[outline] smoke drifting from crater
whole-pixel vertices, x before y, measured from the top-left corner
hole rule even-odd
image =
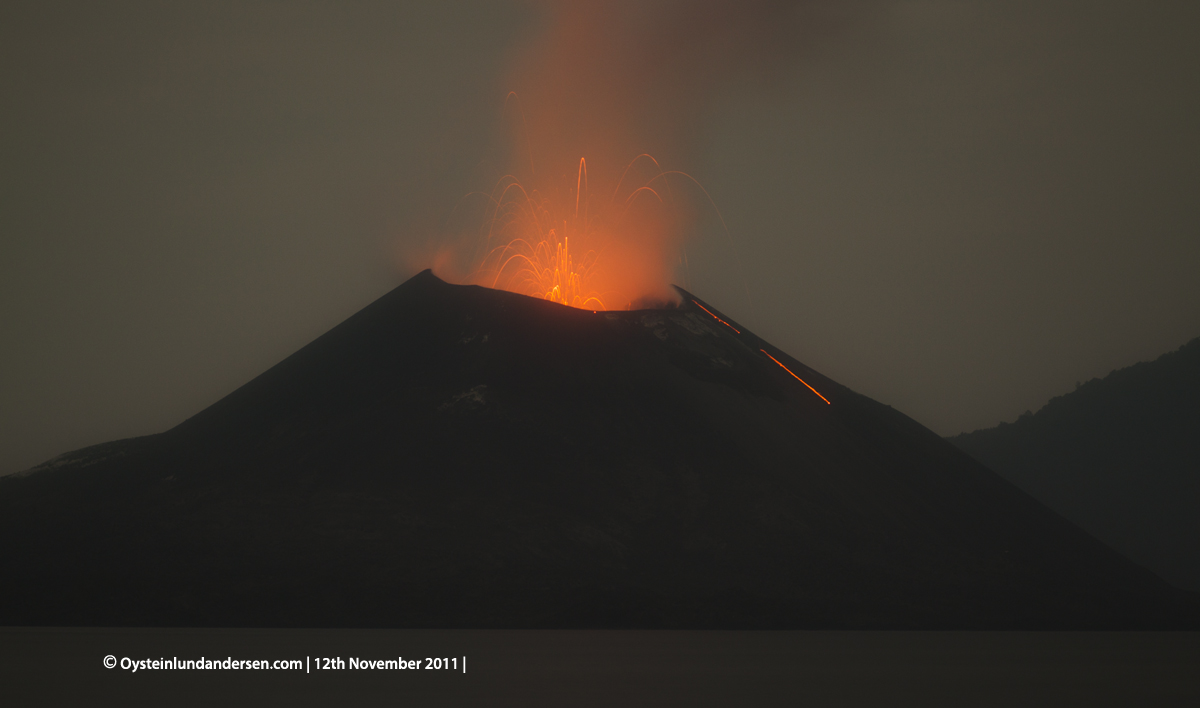
[[[833,31],[843,20],[822,3],[769,0],[742,2],[691,2],[676,0],[604,2],[585,0],[573,2],[541,2],[544,18],[543,31],[517,53],[505,80],[520,97],[535,166],[545,165],[559,173],[585,156],[594,175],[617,173],[637,154],[652,153],[664,164],[685,170],[701,134],[706,103],[732,81],[764,81],[795,63],[817,36]]]
[[[542,19],[536,33],[517,50],[501,79],[510,98],[505,111],[510,134],[505,171],[517,184],[501,179],[482,203],[483,236],[467,249],[475,251],[473,282],[568,302],[548,292],[558,282],[583,283],[581,292],[618,309],[642,297],[670,298],[667,284],[688,268],[683,246],[703,218],[722,224],[714,202],[688,171],[701,141],[706,110],[725,87],[736,81],[766,81],[793,64],[813,38],[839,24],[823,4],[800,2],[683,2],[678,0],[599,2],[535,2]],[[589,264],[566,277],[558,267],[568,262]],[[570,242],[571,259],[564,257]]]

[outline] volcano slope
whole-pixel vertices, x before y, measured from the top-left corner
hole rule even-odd
[[[1166,628],[1197,627],[1196,601],[1115,553],[912,420],[814,372],[684,291],[678,309],[593,313],[496,290],[446,284],[427,271],[419,274],[227,397],[166,433],[82,449],[0,482],[0,623],[11,625],[767,628]]]

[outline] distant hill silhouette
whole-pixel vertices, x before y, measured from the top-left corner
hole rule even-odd
[[[427,271],[408,281],[236,391],[168,432],[76,451],[0,483],[0,624],[435,627],[906,628],[1198,628],[1197,600],[1127,560],[908,417],[833,382],[760,339],[710,305],[684,292],[680,308],[594,313],[506,292],[444,283]]]
[[[950,438],[951,442],[1116,549],[1180,587],[1200,591],[1200,337],[1154,361],[1136,364],[1082,384],[1073,392],[1053,399],[1035,414],[1022,416],[1015,422]]]

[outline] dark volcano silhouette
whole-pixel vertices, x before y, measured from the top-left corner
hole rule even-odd
[[[810,370],[685,291],[679,309],[592,313],[501,291],[445,284],[427,271],[410,280],[227,397],[166,433],[81,449],[0,483],[0,621],[6,624],[453,627],[910,628],[1156,628],[1197,626],[1196,601],[1109,549],[917,423]]]

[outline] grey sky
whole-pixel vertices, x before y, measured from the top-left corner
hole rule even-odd
[[[164,430],[221,397],[412,274],[414,266],[400,257],[434,237],[496,140],[508,62],[542,27],[537,10],[503,3],[291,3],[208,3],[205,10],[124,3],[72,8],[6,4],[0,12],[0,472],[12,472],[81,445]],[[812,367],[949,435],[1009,420],[1088,378],[1160,354],[1200,334],[1200,219],[1197,215],[1200,51],[1191,35],[1200,16],[1192,2],[864,2],[852,23],[819,38],[766,80],[747,78],[713,92],[698,111],[698,146],[686,169],[709,188],[737,243],[742,276],[708,256],[717,236],[706,231],[693,246],[692,289]]]

